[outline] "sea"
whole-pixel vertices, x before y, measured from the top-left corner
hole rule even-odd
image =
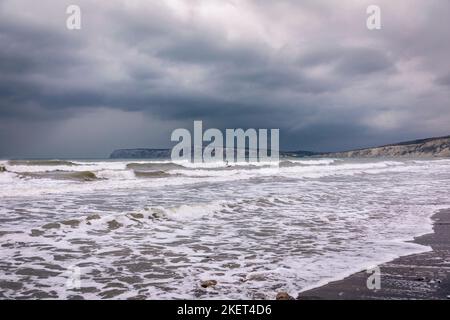
[[[287,158],[275,163],[195,163],[161,160],[0,160],[7,172],[0,172],[0,299],[272,299],[282,291],[296,297],[300,292],[375,266],[400,256],[429,251],[429,247],[410,242],[417,236],[432,232],[432,215],[441,209],[450,207],[450,159],[371,159]],[[217,284],[204,288],[202,281],[215,280]]]

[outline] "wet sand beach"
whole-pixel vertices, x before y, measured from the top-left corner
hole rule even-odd
[[[369,290],[366,283],[369,275],[365,270],[352,275],[342,280],[333,282],[318,288],[299,293],[298,299],[396,299],[450,299],[450,209],[440,211],[433,216],[434,226],[434,232],[415,238],[414,242],[423,245],[431,247],[433,251],[405,256],[379,266],[381,273],[381,288],[377,290]]]

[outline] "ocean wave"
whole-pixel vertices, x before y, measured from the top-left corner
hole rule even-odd
[[[180,176],[180,174],[171,174],[167,172],[163,171],[143,171],[133,170],[134,174],[137,178],[164,178],[168,177],[175,176],[175,175]]]
[[[78,164],[74,162],[65,160],[9,160],[7,165],[14,166],[78,166]]]
[[[210,163],[203,167],[194,163],[190,168],[182,167],[178,169],[156,170],[152,163],[144,162],[151,170],[126,168],[130,162],[102,162],[80,163],[76,167],[58,166],[54,167],[48,166],[15,166],[7,167],[8,172],[1,172],[0,177],[0,196],[14,196],[18,194],[25,196],[33,196],[43,194],[56,194],[80,192],[127,190],[139,188],[157,188],[171,186],[191,185],[198,183],[224,183],[234,181],[242,181],[256,179],[318,179],[329,176],[352,176],[364,174],[381,174],[389,172],[414,172],[426,168],[425,164],[401,161],[370,161],[359,162],[355,160],[340,160],[331,163],[329,158],[322,162],[309,162],[313,160],[301,160],[312,164],[309,165],[296,164],[297,160],[293,160],[293,164],[285,164],[281,166],[262,164],[254,166],[241,166],[223,167],[211,168]],[[78,173],[88,171],[92,173],[99,179],[86,176],[86,180],[92,179],[93,183],[85,184],[76,183],[81,179]],[[154,162],[158,165],[171,168],[179,168],[168,162]],[[50,179],[23,179],[22,173],[30,177],[46,177]],[[48,172],[57,171],[53,178]],[[80,173],[82,180],[85,173]]]
[[[224,161],[202,162],[196,163],[189,161],[177,161],[173,162],[185,168],[192,169],[203,169],[207,170],[212,169],[220,170],[218,169],[240,168],[244,169],[253,167],[258,168],[272,166],[270,167],[278,166],[279,161],[270,161],[252,162],[242,161],[232,162]]]
[[[227,201],[214,201],[209,203],[197,204],[185,204],[177,206],[167,207],[158,206],[150,207],[145,207],[140,210],[136,210],[132,212],[116,214],[105,214],[95,213],[70,219],[58,220],[30,229],[30,236],[34,237],[39,236],[52,236],[66,234],[70,232],[101,232],[106,233],[123,230],[129,227],[139,227],[163,221],[191,221],[229,208]],[[14,237],[14,233],[11,233],[10,237]]]
[[[338,162],[337,160],[327,159],[322,159],[320,160],[284,160],[279,162],[279,167],[283,168],[284,167],[308,166],[318,166],[323,165],[321,166],[336,164],[334,163]]]
[[[126,166],[127,169],[130,169],[142,171],[165,171],[177,169],[184,168],[184,166],[171,162],[152,162],[140,163],[136,163],[132,162],[134,163],[128,163]]]
[[[134,180],[136,177],[133,171],[131,170],[111,169],[103,169],[95,172],[98,178],[105,179],[117,181],[121,181]]]
[[[301,165],[330,165],[338,163],[342,161],[343,160],[335,159],[311,159],[299,160],[295,159],[297,160],[288,160],[282,161],[280,162],[280,166]]]
[[[47,179],[62,180],[85,181],[94,181],[100,179],[93,172],[89,171],[68,171],[54,170],[56,171],[36,172],[24,172],[16,174],[21,178],[34,178]]]

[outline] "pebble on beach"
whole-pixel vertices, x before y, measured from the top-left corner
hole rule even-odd
[[[294,300],[294,297],[290,296],[287,292],[278,292],[276,296],[276,300]]]
[[[201,282],[201,287],[206,288],[214,286],[218,283],[217,282],[216,280],[206,280]]]
[[[108,227],[110,230],[114,230],[119,228],[123,226],[123,225],[115,220],[112,220],[107,222],[108,226]]]
[[[419,281],[424,281],[427,279],[424,277],[418,277],[414,280]]]

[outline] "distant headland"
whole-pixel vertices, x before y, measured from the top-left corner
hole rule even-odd
[[[316,152],[300,150],[298,151],[280,151],[280,157],[315,157],[319,156],[324,157],[347,158],[366,158],[389,157],[450,157],[450,134],[449,136],[437,137],[407,141],[375,147],[337,152]],[[135,148],[137,149],[122,149],[114,150],[109,157],[111,159],[170,159],[171,149]]]

